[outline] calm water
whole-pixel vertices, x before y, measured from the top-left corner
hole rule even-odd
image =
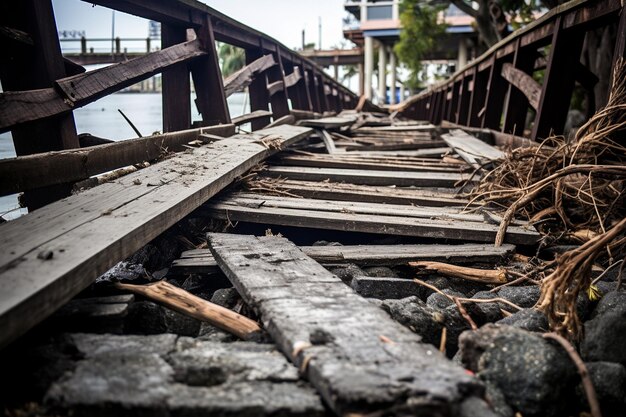
[[[146,136],[162,129],[162,109],[160,93],[143,93],[139,94],[117,93],[105,97],[84,107],[74,111],[75,120],[78,133],[89,133],[95,136],[115,140],[122,140],[136,137],[135,133],[118,111],[119,108],[135,125],[142,135]],[[19,209],[16,195],[0,197],[0,215],[6,219],[12,219],[27,212],[23,209]],[[232,118],[249,112],[249,106],[246,94],[242,93],[235,93],[228,98],[228,104]],[[0,158],[16,157],[10,133],[2,133],[0,137]],[[193,101],[195,97],[191,97],[192,105],[192,120],[200,120],[200,116],[195,109]]]

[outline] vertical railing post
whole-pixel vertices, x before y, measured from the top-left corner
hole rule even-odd
[[[509,84],[506,102],[505,104],[503,132],[521,136],[524,131],[529,104],[527,97],[517,88]],[[529,50],[528,48],[522,48],[518,39],[515,45],[515,49],[512,66],[530,75],[533,74],[536,56],[536,51]]]
[[[544,78],[541,94],[531,135],[532,141],[547,137],[551,134],[562,134],[564,128],[575,83],[575,73],[574,69],[579,62],[583,44],[585,33],[580,27],[567,31],[563,30],[563,18],[558,15],[554,28],[551,47]]]
[[[225,123],[230,123],[231,119],[224,91],[223,81],[217,52],[211,19],[209,16],[205,16],[204,23],[200,29],[196,30],[196,34],[207,54],[207,55],[192,61],[189,66],[192,76],[197,97],[195,101],[197,109],[202,116],[202,126],[208,126]]]
[[[500,130],[500,125],[508,83],[504,79],[501,74],[502,66],[505,60],[504,58],[498,60],[494,51],[492,64],[490,69],[489,78],[487,85],[487,95],[485,103],[485,108],[483,117],[481,127],[488,128],[496,130]]]
[[[264,71],[255,77],[248,88],[250,101],[250,108],[252,112],[259,110],[269,110],[269,96],[267,88],[267,77]],[[245,49],[246,66],[263,56],[262,50],[259,48]],[[271,121],[270,117],[263,117],[251,121],[252,130],[255,131],[261,129],[269,124]]]
[[[165,70],[162,74],[162,94],[163,116],[163,131],[168,132],[190,128],[191,116],[190,79],[188,65],[185,63],[180,63]],[[187,41],[186,27],[181,26],[176,26],[163,23],[161,26],[161,45],[162,49]]]
[[[11,60],[11,65],[0,65],[0,78],[4,91],[21,91],[48,88],[54,86],[54,81],[66,76],[64,61],[61,52],[53,9],[50,0],[22,0],[12,3],[8,9],[11,15],[3,17],[13,25],[29,34],[34,44],[26,53],[18,53],[15,48],[10,48],[4,43],[10,41],[5,37],[0,37],[0,48],[9,55],[4,57]],[[16,154],[20,156],[80,147],[72,113],[35,121],[11,129]],[[22,203],[32,210],[69,195],[71,191],[71,185],[62,184],[24,193]]]
[[[301,82],[298,83],[298,89],[300,90],[300,94],[303,99],[305,103],[305,107],[303,109],[307,110],[312,111],[314,110],[311,96],[310,92],[311,90],[309,84],[309,76],[308,78],[305,62],[302,58],[299,63],[300,65],[299,67],[301,72],[302,78]]]
[[[312,67],[307,67],[306,71],[308,82],[308,88],[313,107],[313,111],[320,113],[323,111],[319,100],[319,96],[317,86],[317,80],[316,82],[314,71]]]
[[[468,121],[468,114],[470,103],[471,93],[470,89],[470,85],[474,76],[476,68],[470,72],[464,72],[460,87],[460,94],[458,102],[457,113],[455,123],[462,125],[467,125]]]
[[[489,77],[489,69],[481,70],[477,66],[473,79],[472,91],[470,99],[470,107],[468,111],[468,126],[475,127],[481,127],[486,97],[487,84]]]
[[[271,106],[274,119],[275,120],[286,115],[290,114],[287,90],[285,80],[285,75],[279,47],[276,43],[268,46],[266,49],[270,51],[273,55],[277,64],[273,67],[267,70],[267,74],[268,82],[270,83],[279,81],[283,83],[283,88],[270,97]]]

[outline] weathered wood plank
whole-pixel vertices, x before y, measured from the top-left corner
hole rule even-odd
[[[267,54],[253,61],[228,77],[224,81],[224,86],[225,96],[228,97],[235,92],[240,91],[252,83],[252,82],[257,75],[277,64],[271,54]]]
[[[350,154],[340,154],[341,158],[329,158],[316,155],[316,156],[293,155],[281,157],[275,160],[282,165],[301,166],[328,168],[359,169],[364,170],[368,169],[398,171],[418,171],[441,172],[450,172],[454,173],[463,172],[472,169],[467,165],[458,165],[439,163],[423,164],[392,158],[387,159],[383,158],[351,157]]]
[[[354,263],[361,266],[393,266],[404,265],[412,261],[437,261],[463,265],[465,264],[474,265],[478,263],[492,263],[501,262],[515,250],[515,246],[508,244],[498,247],[488,244],[464,244],[462,245],[365,245],[343,246],[305,246],[299,247],[306,255],[323,264],[333,264]],[[218,272],[219,268],[209,249],[196,249],[183,252],[180,259],[175,260],[172,265],[172,271],[187,274],[206,274]]]
[[[512,63],[504,63],[501,72],[502,77],[524,94],[528,100],[528,102],[534,110],[537,110],[541,94],[541,86],[529,75],[525,72],[514,67]]]
[[[247,207],[226,203],[209,203],[205,206],[207,214],[215,218],[233,221],[311,228],[392,235],[420,237],[438,239],[461,240],[471,242],[494,242],[499,225],[453,220],[435,220],[429,219],[352,213],[265,207]],[[506,243],[531,245],[537,242],[539,235],[536,231],[517,226],[507,228]]]
[[[321,138],[328,153],[329,154],[335,154],[337,151],[337,147],[336,149],[335,143],[332,137],[326,130],[322,129],[316,129],[316,131],[317,135]]]
[[[263,175],[292,179],[292,180],[319,181],[346,182],[359,185],[385,185],[408,186],[441,187],[454,187],[470,178],[470,174],[439,172],[418,172],[396,171],[363,170],[330,168],[298,167],[292,166],[270,166],[263,171]],[[476,176],[472,180],[480,180]]]
[[[294,71],[291,73],[285,76],[285,87],[288,88],[292,87],[298,83],[302,78],[299,67],[294,67]]]
[[[356,116],[352,117],[343,116],[343,117],[335,116],[337,117],[326,117],[318,119],[312,119],[300,120],[298,123],[299,125],[317,128],[328,129],[337,129],[348,126],[352,125],[356,120]]]
[[[185,149],[184,145],[198,139],[199,135],[205,133],[225,137],[233,135],[236,131],[233,124],[168,133],[140,138],[132,139],[79,149],[44,153],[0,160],[0,196],[50,185],[60,184],[79,181],[101,173],[125,166],[153,160],[167,152],[180,151]]]
[[[349,155],[370,156],[382,156],[405,157],[410,157],[433,158],[439,159],[445,154],[451,151],[451,148],[447,147],[442,147],[440,148],[433,148],[416,150],[394,151],[388,151],[380,150],[376,151],[372,150],[359,150],[349,151]]]
[[[179,155],[127,176],[116,182],[102,185],[52,204],[11,222],[0,225],[0,329],[0,346],[4,346],[51,313],[116,263],[134,252],[195,209],[245,172],[282,147],[308,136],[312,130],[300,127],[282,126],[249,135],[241,135],[218,141]]]
[[[358,295],[346,285],[284,238],[272,237],[259,238],[239,235],[208,234],[211,249],[220,266],[247,303],[255,309],[279,348],[294,364],[298,366],[336,414],[383,412],[446,415],[468,396],[481,394],[481,385],[461,368],[446,359],[432,346],[421,343],[419,337],[390,318],[385,312]]]
[[[232,123],[237,126],[250,122],[250,121],[262,118],[267,119],[265,118],[270,117],[274,114],[270,111],[266,110],[258,110],[239,116],[232,119]]]
[[[492,161],[504,157],[504,153],[480,140],[475,137],[457,129],[458,130],[452,130],[447,134],[443,134],[442,138],[459,156],[469,164],[475,166],[481,165],[485,161]]]

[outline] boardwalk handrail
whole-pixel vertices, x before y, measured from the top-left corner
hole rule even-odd
[[[615,46],[614,63],[619,56],[624,57],[624,40],[626,29],[624,6],[620,0],[573,0],[552,9],[537,20],[514,32],[447,79],[391,108],[413,118],[429,120],[437,125],[445,120],[464,126],[487,128],[522,136],[529,106],[536,112],[531,135],[533,140],[547,137],[551,133],[559,134],[563,132],[575,81],[579,82],[588,90],[593,88],[598,79],[579,60],[586,32],[590,30],[619,20],[618,39]],[[544,65],[546,69],[543,85],[539,85],[532,77],[533,72]],[[549,56],[544,58],[538,49],[551,44]]]
[[[50,0],[24,0],[16,9],[24,7],[27,13],[15,10],[15,33],[26,35],[0,39],[0,45],[9,47],[9,51],[27,47],[34,54],[19,54],[0,74],[4,92],[0,94],[0,133],[11,129],[18,157],[44,152],[66,150],[80,147],[73,118],[73,110],[158,73],[162,73],[163,132],[179,131],[191,128],[190,73],[197,96],[195,103],[203,119],[196,127],[232,123],[214,41],[218,41],[244,48],[246,56],[246,65],[253,67],[258,60],[270,54],[276,64],[248,72],[252,76],[239,85],[249,87],[251,112],[271,110],[272,115],[252,120],[253,131],[290,114],[292,110],[317,113],[336,112],[357,106],[359,97],[327,74],[318,65],[277,41],[199,2],[191,0],[96,0],[91,3],[161,22],[161,49],[105,68],[80,74],[77,68],[62,57]],[[67,195],[69,188],[61,192],[39,192],[38,201],[29,203],[29,207],[37,207]],[[29,20],[24,17],[34,13],[35,18]]]

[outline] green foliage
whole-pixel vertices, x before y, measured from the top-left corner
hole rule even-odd
[[[441,5],[436,6],[432,6],[418,0],[402,0],[400,8],[401,12],[400,17],[402,28],[399,42],[394,46],[395,51],[399,58],[411,71],[411,77],[406,81],[409,88],[419,88],[422,83],[421,75],[422,71],[422,60],[426,54],[434,50],[437,45],[446,34],[446,25],[438,20],[438,14],[446,7]]]
[[[536,0],[499,0],[499,3],[503,11],[508,15],[508,19],[514,31],[526,25],[534,20],[533,12],[539,11],[542,5]]]
[[[219,45],[218,54],[221,69],[223,77],[227,77],[245,66],[245,50],[232,45],[223,43]]]

